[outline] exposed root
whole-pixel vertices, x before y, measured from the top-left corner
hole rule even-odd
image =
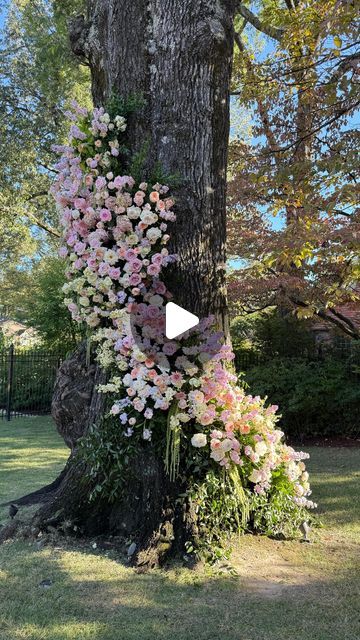
[[[51,483],[35,491],[25,495],[17,499],[13,499],[8,502],[0,504],[1,507],[9,506],[13,504],[20,506],[27,506],[44,503],[44,502],[49,501],[60,485],[66,474],[67,470],[67,465],[56,479]]]
[[[5,542],[14,538],[16,534],[19,530],[21,525],[22,524],[20,520],[12,520],[7,524],[0,528],[0,545]]]

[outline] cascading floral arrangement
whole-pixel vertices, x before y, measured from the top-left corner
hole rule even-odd
[[[109,381],[99,389],[112,397],[110,413],[116,418],[119,432],[124,439],[158,440],[163,443],[165,465],[171,479],[175,479],[179,471],[182,440],[187,443],[187,456],[201,454],[209,468],[227,473],[250,495],[269,496],[280,483],[293,503],[302,509],[317,506],[307,498],[311,492],[304,463],[307,454],[296,451],[284,443],[282,431],[277,428],[277,406],[266,406],[265,401],[244,392],[228,365],[234,356],[230,348],[222,343],[222,334],[214,330],[214,318],[207,318],[178,341],[165,338],[165,305],[171,296],[160,276],[164,268],[178,258],[166,249],[169,238],[168,225],[176,221],[168,186],[135,181],[131,176],[121,174],[122,141],[126,127],[125,117],[118,115],[112,118],[102,107],[89,111],[73,103],[69,144],[54,147],[61,156],[57,166],[58,174],[52,190],[61,214],[65,240],[59,254],[68,260],[67,283],[64,287],[65,300],[74,320],[88,325],[100,365],[109,371]]]

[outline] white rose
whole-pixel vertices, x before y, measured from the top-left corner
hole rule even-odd
[[[87,324],[91,327],[95,327],[99,325],[100,321],[100,320],[96,314],[90,314],[87,319]]]
[[[197,433],[196,435],[195,433],[191,440],[191,443],[194,447],[199,448],[206,446],[207,442],[207,438],[205,434],[201,433]]]
[[[267,449],[268,449],[266,444],[264,441],[260,441],[255,444],[255,452],[261,457],[267,453]]]
[[[230,439],[226,438],[222,441],[221,446],[221,447],[224,452],[227,452],[231,450],[232,448],[232,442]]]
[[[261,471],[254,468],[251,474],[248,478],[251,482],[255,483],[255,484],[261,481],[262,477]]]
[[[152,244],[153,244],[160,238],[162,234],[159,228],[152,228],[147,231],[146,236],[150,242]]]
[[[216,449],[211,452],[210,456],[214,461],[219,462],[224,459],[225,455],[225,453],[222,449],[218,448],[220,449]]]
[[[127,208],[127,215],[129,219],[134,219],[134,220],[139,218],[141,211],[142,210],[138,207],[134,206],[131,206]]]
[[[132,246],[138,244],[139,240],[138,236],[134,233],[130,233],[132,234],[127,235],[126,240],[128,244]]]

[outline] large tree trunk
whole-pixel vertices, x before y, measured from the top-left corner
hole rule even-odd
[[[225,203],[226,169],[229,123],[229,93],[233,40],[233,22],[235,2],[231,0],[90,0],[88,18],[76,21],[71,34],[72,50],[90,60],[93,96],[96,105],[104,104],[113,91],[123,97],[142,92],[146,102],[142,111],[131,117],[128,126],[128,143],[132,152],[138,151],[146,140],[150,140],[148,168],[160,162],[165,173],[178,175],[180,181],[175,193],[177,221],[172,230],[172,248],[181,258],[171,277],[171,288],[175,302],[203,317],[213,312],[227,333],[225,274]],[[179,549],[184,541],[197,532],[190,509],[176,507],[176,496],[187,488],[170,482],[164,472],[163,461],[153,453],[146,455],[140,451],[126,494],[120,504],[110,505],[103,501],[88,505],[88,496],[91,485],[83,463],[75,455],[66,476],[52,498],[48,500],[36,516],[36,524],[40,527],[69,519],[85,532],[100,533],[108,530],[133,538],[137,543],[137,564],[155,565],[172,549]],[[63,391],[58,397],[55,412],[63,431],[62,418],[66,421],[66,437],[70,445],[75,442],[68,428],[72,421],[68,405],[63,409],[64,384],[58,383]],[[103,409],[103,399],[94,390],[87,424],[98,423]],[[79,429],[75,425],[74,434],[78,435]]]
[[[225,257],[225,198],[227,153],[229,129],[229,88],[232,57],[234,0],[92,0],[89,5],[88,33],[84,48],[91,65],[94,104],[103,104],[113,91],[122,96],[140,92],[145,97],[146,105],[141,114],[136,114],[128,125],[128,137],[132,152],[138,150],[146,139],[150,141],[148,164],[159,162],[166,173],[179,175],[180,185],[175,191],[177,222],[172,231],[172,247],[180,257],[173,289],[176,301],[201,316],[215,313],[226,327]]]

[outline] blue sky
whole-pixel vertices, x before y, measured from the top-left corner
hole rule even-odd
[[[6,8],[7,2],[2,2],[0,5],[0,30],[3,27],[6,14]]]

